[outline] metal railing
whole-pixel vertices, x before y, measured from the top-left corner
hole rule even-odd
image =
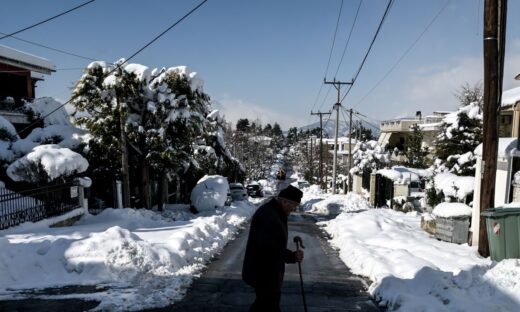
[[[51,185],[35,189],[25,190],[15,192],[5,188],[0,188],[0,229],[5,229],[28,221],[35,222],[50,217],[60,215],[80,207],[78,188],[74,183],[65,183],[67,184]]]

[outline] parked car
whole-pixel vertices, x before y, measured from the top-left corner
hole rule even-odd
[[[298,181],[297,184],[298,184],[298,188],[301,189],[310,187],[310,183],[306,181]]]
[[[231,196],[234,201],[238,201],[247,199],[248,197],[248,195],[245,188],[244,187],[241,183],[231,183],[229,184]]]
[[[263,197],[264,195],[263,190],[260,184],[256,183],[251,183],[246,186],[247,192],[248,195],[252,197]]]

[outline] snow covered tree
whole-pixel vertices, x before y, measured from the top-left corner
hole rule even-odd
[[[414,168],[427,168],[428,158],[427,160],[428,150],[422,146],[423,138],[424,136],[418,124],[411,125],[412,134],[408,135],[408,139],[406,148],[405,153],[406,158],[405,165],[406,166]]]
[[[448,171],[458,175],[466,176],[475,174],[476,157],[473,154],[474,149],[482,142],[482,112],[476,101],[466,106],[462,107],[457,111],[446,116],[442,121],[440,133],[435,141],[435,152],[436,160],[434,164],[434,169],[438,172]]]
[[[385,152],[383,147],[374,140],[369,141],[358,142],[354,148],[352,157],[353,161],[353,165],[350,173],[366,174],[382,168],[386,166],[390,161],[390,156],[389,152]]]
[[[92,136],[87,156],[94,164],[93,177],[113,176],[120,174],[121,160],[121,132],[123,132],[130,155],[129,160],[135,182],[139,187],[140,204],[149,208],[150,176],[161,181],[167,178],[184,176],[199,179],[194,172],[187,173],[191,169],[197,172],[206,170],[221,170],[222,166],[210,164],[223,158],[231,159],[229,152],[222,145],[223,137],[218,138],[223,122],[219,120],[219,126],[210,124],[216,121],[208,119],[210,105],[209,96],[202,91],[202,81],[198,79],[196,73],[189,72],[185,66],[150,70],[147,66],[136,64],[126,64],[123,59],[114,64],[102,62],[93,62],[87,68],[85,73],[76,84],[71,102],[77,109],[75,116],[77,123],[88,130]],[[208,156],[206,166],[201,169],[199,163],[193,155]],[[209,151],[207,155],[197,154],[196,152]],[[121,129],[120,118],[124,121]]]

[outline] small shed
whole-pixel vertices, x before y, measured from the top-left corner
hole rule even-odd
[[[494,202],[494,207],[498,207],[511,202],[513,197],[514,190],[513,183],[514,174],[520,170],[520,152],[517,148],[517,138],[499,138],[498,154],[497,163]],[[472,225],[471,229],[472,233],[472,244],[477,246],[479,237],[480,203],[480,194],[482,171],[482,152],[483,144],[480,144],[475,150],[475,154],[477,158],[475,180],[475,190],[473,202]]]

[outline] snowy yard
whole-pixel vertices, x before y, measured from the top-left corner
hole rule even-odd
[[[350,194],[346,196],[321,194],[315,189],[309,189],[304,196],[304,206],[306,210],[321,214],[340,213],[336,218],[318,224],[332,236],[330,243],[339,250],[341,258],[354,274],[366,276],[373,282],[368,290],[382,306],[386,306],[390,311],[520,311],[520,260],[516,259],[505,260],[497,263],[479,256],[475,247],[453,244],[439,241],[420,228],[420,215],[416,213],[402,213],[387,209],[372,209],[361,196]]]

